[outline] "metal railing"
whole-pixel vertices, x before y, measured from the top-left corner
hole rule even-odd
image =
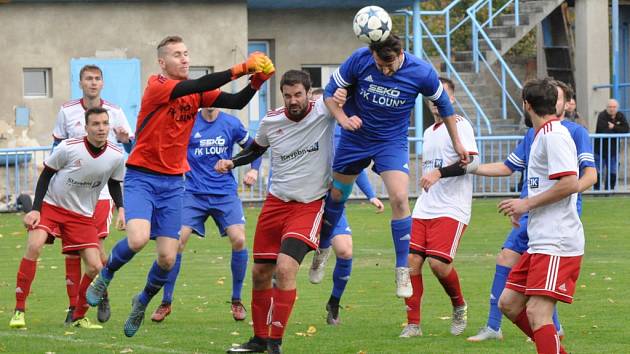
[[[0,211],[13,211],[14,202],[20,194],[33,195],[38,178],[45,158],[50,152],[51,146],[30,148],[0,149]],[[591,140],[595,147],[596,163],[601,179],[599,189],[593,188],[585,193],[589,194],[630,193],[630,166],[629,162],[630,144],[630,134],[590,134]],[[517,172],[511,176],[494,178],[479,176],[473,177],[473,191],[475,196],[482,197],[518,195],[522,187],[521,175]],[[504,161],[522,139],[522,136],[481,136],[476,138],[481,163]],[[267,193],[269,169],[269,153],[264,155],[257,183],[252,187],[245,187],[240,183],[239,194],[244,202],[258,202],[263,201]],[[409,197],[417,197],[420,193],[419,181],[422,176],[422,158],[420,154],[411,154],[409,165],[410,184],[409,189]],[[379,176],[368,168],[368,175],[374,189],[379,197],[387,198],[387,191]],[[235,170],[239,182],[248,170],[246,166]],[[350,197],[354,199],[364,198],[363,194],[356,187]],[[422,138],[409,138],[409,143],[413,144]],[[606,171],[616,172],[614,176]]]
[[[480,67],[480,60],[484,63],[488,71],[501,89],[501,117],[507,120],[507,101],[509,100],[513,107],[519,115],[523,115],[521,107],[508,91],[506,77],[509,77],[518,90],[522,89],[522,84],[509,67],[492,41],[484,30],[484,27],[488,26],[492,27],[493,19],[508,9],[509,5],[513,5],[515,20],[515,26],[520,25],[519,14],[519,0],[509,0],[501,7],[496,12],[492,10],[493,5],[492,0],[480,0],[466,10],[472,24],[472,42],[473,64],[476,72],[479,73]],[[486,43],[491,53],[496,59],[500,67],[500,77],[495,73],[486,56],[479,48],[479,42],[480,38]],[[488,15],[486,20],[480,23],[478,20],[478,12],[488,7]]]

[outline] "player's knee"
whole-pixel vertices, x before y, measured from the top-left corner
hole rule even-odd
[[[100,258],[99,261],[94,262],[90,262],[86,264],[85,272],[88,276],[92,278],[96,276],[101,269],[102,267],[102,263],[100,263]]]
[[[432,258],[428,258],[429,265],[433,273],[439,278],[443,278],[447,276],[450,272],[452,268],[452,264],[446,263],[438,259]]]
[[[176,258],[176,253],[174,254],[162,254],[158,255],[158,257],[157,262],[159,267],[166,270],[170,270],[174,266]]]
[[[344,202],[348,199],[352,192],[354,183],[345,183],[333,178],[333,184],[332,182],[333,187],[331,190],[331,197],[334,201],[339,202]]]
[[[42,244],[38,242],[28,242],[27,247],[25,253],[25,258],[35,260],[39,258],[43,244]]]
[[[408,198],[408,193],[400,191],[402,192],[394,192],[389,195],[390,200],[390,204],[392,208],[392,212],[395,214],[408,214],[409,209]]]
[[[232,250],[237,251],[238,251],[242,250],[245,246],[245,235],[240,235],[239,233],[239,235],[232,237],[230,237],[231,247],[232,245]]]
[[[263,289],[267,288],[267,285],[271,283],[274,267],[270,264],[261,264],[255,263],[252,268],[252,277],[254,289]]]
[[[496,262],[497,264],[506,267],[512,267],[517,263],[520,258],[520,254],[506,248],[503,248],[499,254],[498,254]]]
[[[335,253],[337,258],[346,259],[351,259],[353,256],[352,247],[345,247],[337,249],[336,248]]]
[[[144,246],[148,243],[149,239],[149,237],[128,237],[127,240],[130,249],[137,253],[138,252],[142,250]]]
[[[423,264],[424,260],[424,258],[419,254],[414,253],[410,252],[408,256],[408,266],[410,269],[410,274],[413,275],[419,275],[421,272],[421,268]]]

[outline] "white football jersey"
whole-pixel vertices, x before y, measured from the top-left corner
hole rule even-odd
[[[448,217],[465,224],[469,223],[471,214],[472,192],[472,183],[473,175],[466,174],[461,176],[439,179],[427,192],[423,190],[417,200],[412,214],[412,218],[425,219],[432,219],[440,217]],[[433,125],[426,129],[423,136],[423,162],[422,173],[425,174],[435,169],[448,166],[460,160],[454,148],[446,126],[441,122]],[[455,116],[459,138],[463,145],[471,155],[477,155],[478,151],[472,126],[467,120],[459,116]]]
[[[58,171],[52,178],[44,199],[45,202],[82,215],[92,217],[100,192],[107,184],[110,178],[119,181],[123,181],[124,175],[124,156],[120,147],[110,142],[106,146],[98,155],[93,155],[87,145],[87,137],[76,139],[67,139],[61,142],[44,162],[45,166]]]
[[[80,138],[86,136],[85,125],[85,107],[81,98],[64,103],[59,111],[53,131],[53,138],[61,140],[72,138]],[[108,109],[110,128],[108,140],[114,144],[118,143],[116,136],[114,132],[114,128],[121,128],[129,133],[131,139],[134,134],[131,129],[124,112],[121,108],[105,100],[101,100],[101,107]],[[104,187],[99,198],[100,199],[111,199],[107,186]]]
[[[539,253],[557,256],[578,256],[584,254],[584,232],[577,210],[577,192],[559,201],[530,210],[527,231],[529,236],[528,253]],[[545,123],[536,133],[531,149],[527,173],[528,181],[528,197],[532,198],[552,188],[558,178],[568,175],[578,175],[579,169],[575,144],[568,130],[558,120],[554,119]]]
[[[269,112],[262,120],[255,139],[257,144],[264,147],[270,147],[271,153],[271,168],[272,172],[270,193],[283,201],[296,201],[306,203],[322,198],[326,195],[332,176],[333,140],[335,120],[321,98],[316,101],[310,101],[307,114],[301,121],[295,122],[287,118],[284,108]]]

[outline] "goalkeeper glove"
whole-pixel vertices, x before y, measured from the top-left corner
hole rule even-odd
[[[253,89],[257,90],[261,89],[260,88],[275,72],[276,71],[272,70],[268,73],[262,72],[258,72],[253,74],[250,79],[250,84]]]
[[[271,62],[269,58],[261,52],[256,51],[250,54],[248,58],[245,62],[235,65],[231,69],[232,79],[235,79],[246,74],[249,74],[263,71],[263,66],[268,65],[269,62]]]

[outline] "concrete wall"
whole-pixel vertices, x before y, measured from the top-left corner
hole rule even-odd
[[[282,73],[290,69],[300,69],[303,64],[340,64],[356,49],[364,45],[355,36],[352,29],[352,21],[357,9],[349,10],[329,10],[320,9],[316,10],[249,10],[249,40],[271,40],[271,55],[277,70],[277,75],[271,83],[271,108],[283,105],[282,100],[277,83]]]
[[[51,144],[51,134],[56,114],[61,104],[70,98],[70,58],[95,57],[97,52],[141,60],[143,90],[149,75],[159,72],[156,57],[156,45],[165,36],[175,34],[183,37],[189,49],[193,66],[212,66],[217,70],[222,70],[245,59],[247,51],[247,9],[244,1],[228,1],[224,4],[202,3],[143,3],[137,4],[121,3],[54,3],[8,4],[0,5],[0,46],[4,52],[0,73],[0,126],[8,130],[15,125],[15,106],[25,106],[31,109],[31,122],[26,134],[42,145]],[[52,98],[23,98],[23,67],[52,67]],[[15,146],[15,136],[20,136],[24,129],[18,128],[0,138],[0,147]],[[235,88],[228,85],[225,90],[240,89],[246,82],[241,78]]]
[[[610,83],[610,56],[609,37],[610,33],[609,22],[609,8],[608,0],[575,0],[575,19],[576,27],[575,32],[576,44],[575,48],[576,98],[578,110],[588,122],[588,127],[591,132],[595,131],[597,113],[605,108],[607,101],[610,96],[610,89],[593,90],[593,85]]]

